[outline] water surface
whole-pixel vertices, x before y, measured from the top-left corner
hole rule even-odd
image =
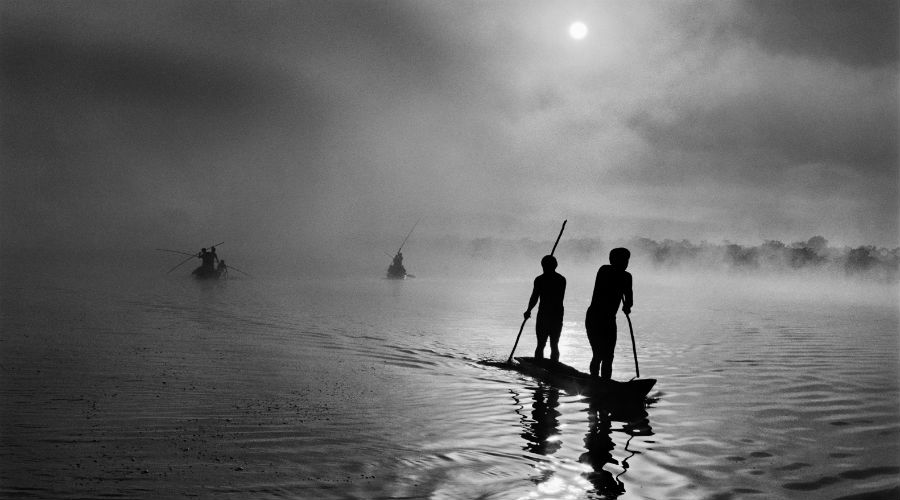
[[[684,278],[655,282],[636,271],[634,321],[641,376],[659,379],[647,406],[625,408],[561,391],[520,374],[481,363],[508,357],[530,292],[530,277],[508,281],[419,277],[412,280],[246,277],[202,284],[179,275],[69,272],[27,273],[7,265],[2,286],[0,494],[9,498],[443,498],[804,499],[897,498],[900,486],[900,404],[896,287],[861,287],[801,294],[795,284],[730,277],[714,280]],[[590,357],[582,322],[592,280],[570,275],[562,347],[563,361],[585,370]],[[635,369],[626,323],[621,321],[614,378],[631,379]],[[530,356],[534,341],[530,322],[516,352]]]

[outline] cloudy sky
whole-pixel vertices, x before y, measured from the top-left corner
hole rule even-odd
[[[311,253],[351,242],[397,242],[421,216],[421,237],[458,236],[554,237],[562,219],[568,219],[567,235],[587,237],[643,237],[758,243],[768,238],[799,242],[819,233],[835,244],[898,246],[898,3],[891,1],[469,1],[163,1],[55,2],[0,2],[0,209],[0,240],[5,247],[194,247],[215,238],[268,248],[307,248]],[[576,41],[567,31],[575,20],[587,25],[588,36]]]

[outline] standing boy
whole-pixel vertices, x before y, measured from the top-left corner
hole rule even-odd
[[[559,357],[558,343],[561,333],[564,310],[563,306],[566,284],[565,278],[556,272],[557,260],[551,255],[542,257],[541,264],[544,272],[535,278],[533,292],[530,297],[527,309],[524,314],[525,319],[530,317],[532,308],[540,301],[536,322],[537,347],[534,355],[535,359],[543,359],[544,348],[549,338],[551,350],[551,357],[552,361],[558,361]]]

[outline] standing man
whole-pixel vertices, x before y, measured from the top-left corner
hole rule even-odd
[[[201,266],[203,274],[214,272],[215,268],[214,267],[217,257],[214,251],[209,251],[205,248],[203,248],[198,256],[202,262]]]
[[[535,278],[533,292],[530,297],[527,309],[524,313],[524,319],[530,318],[532,308],[540,301],[536,322],[537,347],[534,355],[535,359],[543,359],[543,350],[549,338],[551,349],[551,358],[554,362],[559,360],[558,342],[561,333],[564,311],[563,302],[566,285],[566,279],[555,271],[558,265],[556,259],[551,255],[542,257],[541,264],[544,272]]]
[[[609,255],[610,264],[601,266],[597,273],[591,303],[586,313],[585,325],[592,350],[592,359],[590,363],[590,375],[596,377],[607,380],[611,378],[614,353],[617,337],[616,315],[621,302],[624,314],[629,314],[633,303],[632,276],[626,271],[630,258],[630,252],[625,248],[614,248]]]

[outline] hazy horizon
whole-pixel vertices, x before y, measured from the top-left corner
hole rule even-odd
[[[359,2],[106,2],[5,1],[0,4],[0,209],[0,243],[4,250],[49,248],[61,251],[159,247],[191,250],[225,239],[228,250],[257,254],[299,252],[316,262],[352,248],[371,248],[379,260],[395,249],[420,217],[414,239],[530,238],[551,241],[567,218],[566,238],[707,240],[757,244],[765,240],[797,241],[821,234],[834,245],[896,247],[900,238],[898,155],[898,6],[896,2],[570,2]],[[585,39],[571,38],[567,28],[577,20],[588,26]]]

